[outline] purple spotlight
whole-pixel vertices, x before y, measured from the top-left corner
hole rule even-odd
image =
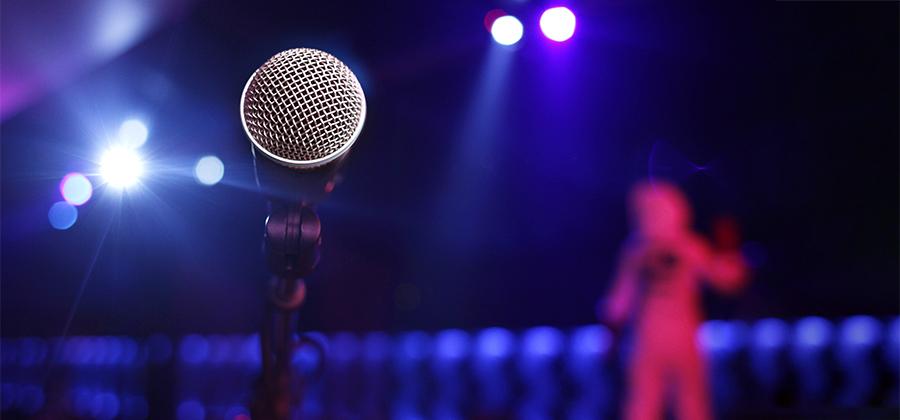
[[[574,13],[569,9],[565,7],[554,7],[547,10],[541,15],[539,23],[541,30],[546,37],[557,42],[562,42],[571,38],[575,32],[576,20]]]
[[[62,180],[60,184],[60,191],[65,201],[72,205],[78,206],[86,203],[91,198],[93,189],[91,183],[85,175],[78,173],[68,173]]]

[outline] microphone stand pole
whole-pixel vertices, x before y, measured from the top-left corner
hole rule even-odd
[[[296,326],[296,311],[304,301],[306,290],[303,278],[312,273],[318,262],[321,243],[321,223],[314,209],[306,204],[286,204],[272,201],[266,224],[265,242],[268,264],[273,276],[269,285],[266,308],[266,315],[260,337],[262,374],[257,384],[251,408],[252,418],[260,420],[286,420],[291,418],[292,408],[299,406],[302,401],[303,385],[293,373],[292,364],[293,353],[298,346],[305,344],[310,340],[297,339],[294,334]]]

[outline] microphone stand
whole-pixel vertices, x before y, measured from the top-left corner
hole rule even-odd
[[[293,375],[292,362],[294,351],[302,345],[313,345],[322,357],[323,351],[318,344],[311,340],[294,336],[297,311],[304,301],[306,290],[303,278],[312,273],[319,260],[321,241],[321,222],[314,209],[307,204],[287,204],[280,202],[271,202],[269,216],[266,221],[265,245],[269,268],[273,276],[268,289],[265,320],[260,336],[262,374],[257,383],[251,409],[252,418],[263,420],[286,420],[291,418],[292,408],[301,406],[304,384]]]

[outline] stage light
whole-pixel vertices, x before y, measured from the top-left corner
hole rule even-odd
[[[823,318],[814,316],[804,318],[797,322],[795,329],[795,333],[800,344],[804,346],[820,347],[826,345],[831,338],[832,330],[831,324]]]
[[[176,410],[176,418],[179,420],[203,420],[206,416],[206,410],[203,404],[195,400],[185,400],[179,404]]]
[[[65,201],[59,201],[52,205],[48,213],[48,218],[52,227],[59,230],[66,230],[73,226],[77,219],[77,208]]]
[[[199,364],[204,362],[208,357],[210,352],[208,340],[202,336],[194,334],[187,336],[182,340],[180,348],[180,359],[188,364]]]
[[[477,355],[482,358],[489,358],[493,359],[506,357],[513,352],[515,343],[515,336],[508,330],[496,327],[492,327],[484,330],[480,332],[476,340],[476,345]]]
[[[225,169],[222,161],[217,156],[205,156],[198,160],[195,166],[194,171],[195,178],[202,184],[209,186],[215,185],[223,178]]]
[[[512,45],[516,43],[522,38],[523,32],[523,25],[518,19],[510,15],[506,15],[495,19],[491,27],[491,33],[494,40],[501,45]]]
[[[83,174],[77,173],[71,173],[62,178],[60,185],[60,192],[64,199],[70,204],[77,206],[84,204],[91,198],[93,188],[91,182]]]
[[[759,321],[755,324],[753,332],[754,336],[754,342],[758,347],[768,349],[774,349],[783,346],[787,340],[789,332],[789,328],[785,322],[774,318],[767,318]]]
[[[540,17],[539,26],[546,37],[557,42],[562,42],[571,38],[574,34],[576,23],[576,19],[574,13],[566,7],[555,7],[546,10]]]
[[[143,162],[140,156],[133,149],[122,147],[113,147],[105,152],[101,158],[100,165],[100,172],[104,180],[114,188],[121,189],[135,185],[139,180],[143,172]]]
[[[854,316],[845,320],[842,325],[842,337],[845,342],[857,346],[870,346],[875,344],[881,337],[881,326],[879,321],[873,317],[869,316]]]
[[[137,148],[141,146],[146,142],[148,135],[148,130],[145,124],[139,120],[135,119],[130,119],[125,121],[120,125],[118,133],[119,141],[125,146],[133,148]]]

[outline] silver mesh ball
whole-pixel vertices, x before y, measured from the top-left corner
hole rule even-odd
[[[242,120],[246,132],[255,146],[275,161],[288,166],[300,168],[313,168],[329,162],[344,154],[356,139],[364,123],[366,106],[364,94],[357,78],[345,64],[329,53],[313,49],[302,48],[283,51],[270,58],[253,74],[245,87],[241,103]]]

